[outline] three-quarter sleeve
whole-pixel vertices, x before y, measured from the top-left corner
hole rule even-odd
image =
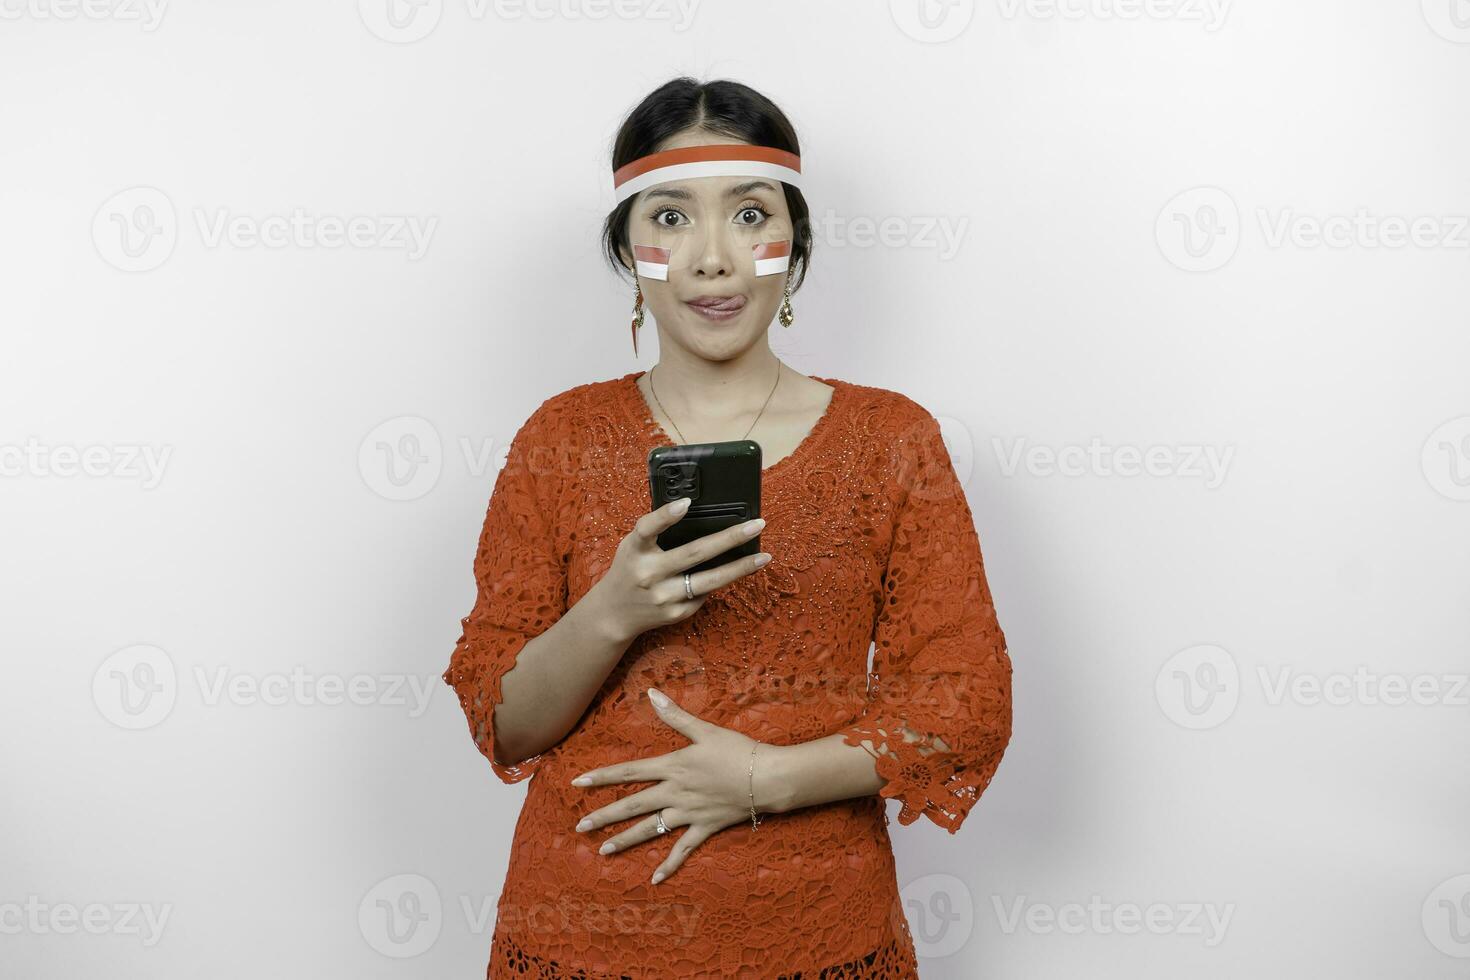
[[[841,731],[846,744],[859,745],[865,738],[877,749],[876,772],[886,780],[880,796],[901,800],[900,824],[911,824],[922,815],[954,834],[996,771],[1011,734],[1011,665],[987,581],[973,516],[934,417],[912,401],[913,409],[898,428],[893,445],[895,507],[891,543],[873,635],[873,664],[863,716]],[[911,742],[904,735],[905,728],[918,738]]]
[[[532,775],[551,753],[543,753],[505,765],[495,759],[495,709],[502,701],[501,684],[525,644],[548,629],[563,615],[567,606],[567,559],[557,544],[555,523],[563,465],[571,433],[559,424],[549,399],[524,423],[513,438],[494,485],[473,566],[478,595],[469,615],[462,620],[462,632],[442,679],[456,691],[476,744],[502,782],[515,783]]]

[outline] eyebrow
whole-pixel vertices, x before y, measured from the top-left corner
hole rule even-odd
[[[763,189],[775,192],[776,188],[766,180],[757,179],[735,185],[726,191],[726,197],[743,196],[756,189]],[[656,197],[666,197],[681,200],[691,200],[694,196],[689,192],[679,188],[656,188],[648,191],[645,199],[652,199]]]

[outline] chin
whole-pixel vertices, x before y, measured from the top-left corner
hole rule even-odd
[[[750,335],[746,331],[723,333],[712,331],[702,328],[694,337],[686,334],[681,338],[688,349],[703,359],[715,362],[723,362],[735,359],[743,354],[753,346],[756,338]]]

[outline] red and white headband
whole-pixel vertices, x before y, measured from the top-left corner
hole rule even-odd
[[[616,169],[612,175],[617,204],[657,184],[679,180],[712,176],[744,176],[767,177],[798,187],[801,182],[800,159],[798,155],[777,148],[744,144],[713,144],[677,148],[650,154]]]

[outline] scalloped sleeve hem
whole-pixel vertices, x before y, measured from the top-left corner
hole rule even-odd
[[[496,637],[486,635],[470,638],[468,633],[456,653],[451,667],[443,675],[445,682],[454,688],[470,726],[472,736],[479,750],[489,762],[494,773],[503,783],[512,784],[529,778],[552,753],[545,752],[508,765],[495,759],[494,709],[502,702],[501,680],[513,667],[520,649],[531,638],[512,634],[502,634]]]

